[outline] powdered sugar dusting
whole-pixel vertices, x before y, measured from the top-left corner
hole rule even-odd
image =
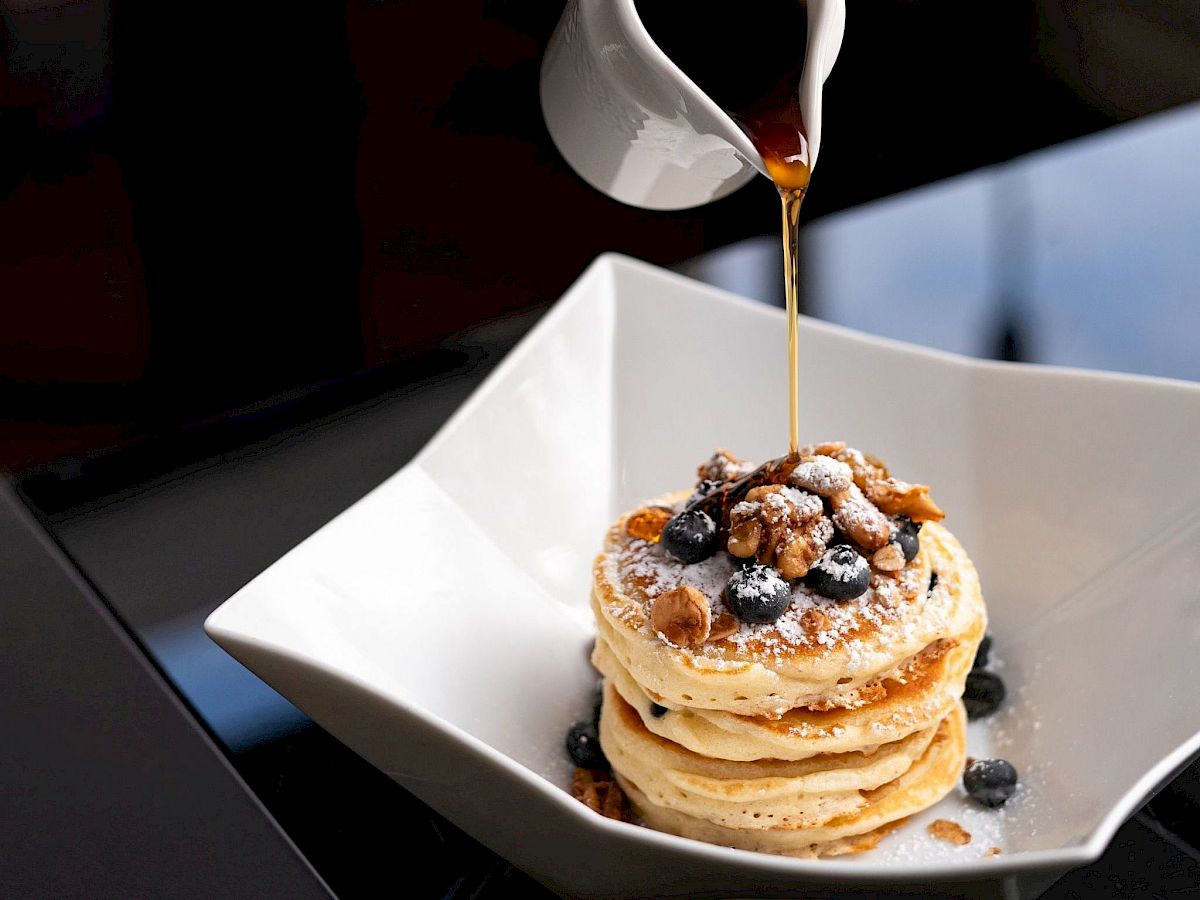
[[[819,455],[800,463],[793,471],[789,480],[801,487],[825,496],[847,490],[852,480],[852,471],[847,464],[828,456]]]
[[[869,565],[863,557],[856,553],[851,555],[844,552],[839,553],[836,548],[831,548],[823,555],[819,564],[821,569],[837,581],[848,583],[854,580],[869,569]],[[848,561],[838,557],[849,557]]]
[[[827,653],[838,652],[845,655],[848,674],[870,663],[871,645],[914,640],[918,626],[905,599],[924,595],[924,585],[919,584],[920,572],[904,571],[894,576],[878,573],[872,579],[872,586],[857,599],[831,601],[798,582],[793,588],[790,607],[774,623],[760,626],[739,621],[738,631],[728,638],[739,659],[765,661],[785,659],[801,647]],[[626,622],[648,628],[648,607],[657,596],[681,585],[694,587],[708,599],[713,617],[730,612],[721,595],[738,563],[723,551],[700,563],[685,565],[668,555],[660,545],[641,540],[630,540],[609,558],[610,576],[630,589],[630,596],[642,601],[642,609],[615,604],[611,611]],[[714,662],[724,657],[728,649],[721,640],[692,650],[697,655],[711,658]],[[870,644],[858,638],[864,631],[870,634]]]
[[[682,585],[693,587],[709,598],[711,606],[714,597],[719,597],[735,568],[732,558],[722,552],[702,563],[687,565],[671,558],[660,545],[641,540],[632,540],[617,556],[617,568],[622,581],[631,581],[641,588],[648,600],[652,600],[661,594]]]
[[[852,534],[864,531],[869,532],[885,529],[890,533],[891,525],[856,485],[851,485],[847,492],[835,499],[834,523],[845,532]]]

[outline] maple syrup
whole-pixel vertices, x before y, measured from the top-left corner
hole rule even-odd
[[[798,402],[798,216],[809,181],[809,147],[797,95],[802,74],[807,33],[807,8],[803,0],[755,0],[753,14],[724,0],[642,0],[637,4],[638,14],[651,37],[675,64],[740,125],[759,153],[781,197],[787,327],[789,393],[789,456],[795,456],[799,449]]]
[[[666,507],[655,506],[645,508],[630,516],[626,523],[626,532],[629,536],[652,543],[659,543],[664,527],[674,514],[672,510]]]

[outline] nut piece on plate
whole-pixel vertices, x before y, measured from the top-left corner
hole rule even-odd
[[[928,832],[935,838],[961,846],[970,843],[972,839],[971,834],[963,829],[961,825],[951,820],[945,819],[937,819],[927,826]]]
[[[711,629],[711,614],[707,598],[697,589],[686,585],[677,587],[658,596],[651,607],[651,626],[676,647],[688,647],[700,645],[706,641]]]
[[[849,489],[830,498],[833,509],[833,522],[853,541],[867,551],[875,551],[887,544],[891,534],[891,525],[889,519],[867,499],[857,484],[852,484]]]
[[[823,515],[824,508],[818,497],[792,487],[772,484],[756,487],[748,492],[745,499],[730,510],[730,533],[726,548],[734,557],[745,558],[754,557],[762,565],[773,565],[786,580],[804,576],[813,563],[820,559],[833,535],[833,525]]]
[[[608,773],[584,768],[575,768],[572,784],[572,796],[605,817],[621,820],[626,819],[625,798],[620,787]]]

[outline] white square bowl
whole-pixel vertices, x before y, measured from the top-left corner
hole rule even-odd
[[[695,465],[719,445],[760,461],[787,449],[783,314],[627,258],[602,255],[411,463],[273,564],[212,614],[205,626],[212,638],[342,741],[491,848],[558,892],[583,897],[765,895],[832,887],[887,885],[957,895],[1026,894],[1101,853],[1113,833],[1150,791],[1200,750],[1200,694],[1191,682],[1200,645],[1200,386],[1166,380],[973,361],[801,320],[801,440],[838,439],[878,454],[906,479],[929,483],[979,569],[1010,699],[1001,714],[970,727],[969,752],[1013,760],[1023,776],[1022,792],[1000,813],[978,811],[958,793],[887,839],[877,851],[848,859],[801,861],[712,846],[601,818],[571,798],[562,738],[569,723],[590,713],[590,566],[606,527],[625,507],[691,482]],[[927,838],[922,823],[936,816],[955,818],[979,833],[972,845],[955,849]]]

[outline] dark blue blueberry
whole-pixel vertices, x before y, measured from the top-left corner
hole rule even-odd
[[[712,556],[718,548],[718,532],[716,524],[708,514],[699,510],[683,511],[669,520],[664,527],[660,539],[661,544],[668,553],[687,564],[699,562]]]
[[[661,718],[669,711],[667,707],[662,706],[656,703],[652,702],[649,711],[654,718]]]
[[[973,669],[982,669],[987,666],[989,659],[989,655],[992,642],[992,636],[986,633],[978,647],[973,664]]]
[[[572,760],[578,767],[590,769],[607,769],[610,765],[600,745],[597,730],[593,723],[589,721],[582,721],[574,724],[568,731],[566,738],[566,748]]]
[[[1018,780],[1017,772],[1010,762],[1002,759],[971,760],[963,773],[963,786],[972,798],[989,807],[994,808],[1001,806],[1014,794]]]
[[[895,527],[892,540],[901,548],[906,562],[911,562],[916,556],[919,550],[919,542],[918,533],[921,525],[914,523],[909,517],[901,516],[895,520]]]
[[[792,595],[790,586],[774,568],[757,564],[753,564],[736,571],[728,581],[724,594],[726,603],[737,619],[754,624],[765,624],[773,622],[781,616],[791,603]]]
[[[690,505],[700,500],[709,495],[719,488],[723,486],[724,482],[718,480],[704,479],[698,483],[693,493],[689,498],[686,505]]]
[[[972,720],[989,716],[997,710],[1006,696],[1005,686],[1000,677],[991,672],[980,670],[974,670],[967,675],[963,699],[968,714],[968,718]]]
[[[833,599],[851,599],[859,596],[866,591],[870,584],[871,570],[865,558],[847,544],[840,544],[829,548],[818,562],[811,567],[805,578],[806,583],[811,589],[824,596]]]
[[[939,578],[937,572],[933,571],[931,574],[930,581],[928,589],[928,593],[932,593],[938,583]]]

